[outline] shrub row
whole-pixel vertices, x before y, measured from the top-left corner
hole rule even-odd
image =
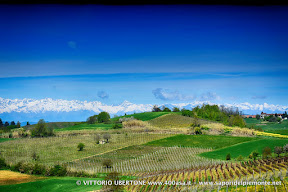
[[[5,163],[5,159],[4,158],[0,158],[0,169],[9,169],[12,171],[21,172],[21,173],[37,175],[50,176],[63,176],[82,177],[87,177],[94,178],[99,177],[95,174],[89,174],[83,171],[76,172],[72,172],[67,170],[67,166],[63,165],[55,165],[52,167],[47,167],[47,166],[36,163],[30,163],[18,162],[17,164],[10,166]]]

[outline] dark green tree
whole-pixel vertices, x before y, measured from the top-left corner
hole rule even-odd
[[[161,112],[162,110],[156,105],[154,105],[152,109],[152,112]]]
[[[1,118],[0,119],[0,127],[3,127],[3,122]]]
[[[79,143],[77,147],[79,150],[79,151],[83,151],[83,150],[85,146],[85,144],[81,143]]]
[[[253,151],[249,156],[249,158],[256,160],[256,159],[259,155],[260,154],[256,151]]]
[[[27,126],[31,125],[29,124],[31,123],[27,122]]]
[[[164,106],[162,111],[165,112],[171,112],[171,110],[167,107]]]
[[[15,125],[15,122],[13,121],[11,121],[10,125]]]
[[[283,118],[287,117],[288,119],[288,115],[286,111],[285,110],[283,117]]]
[[[226,160],[231,160],[231,154],[229,152],[226,156]]]
[[[18,120],[17,124],[17,128],[20,128],[21,126],[21,124]]]
[[[258,113],[256,116],[257,121],[258,120],[260,120],[260,115]]]
[[[101,112],[98,116],[98,123],[107,122],[110,120],[110,116],[108,112]]]
[[[92,115],[94,116],[90,116],[87,120],[86,122],[89,124],[93,124],[97,123],[98,119],[98,115]]]
[[[110,159],[105,159],[105,161],[104,159],[102,163],[103,165],[104,166],[106,167],[104,168],[111,168],[112,166],[112,160]]]
[[[173,110],[173,112],[180,112],[180,109],[176,107],[174,107]]]
[[[9,126],[9,122],[6,121],[4,125],[4,127],[8,127]]]
[[[34,137],[43,137],[48,136],[48,132],[46,123],[45,123],[44,119],[40,119],[37,124],[31,131],[31,136]]]

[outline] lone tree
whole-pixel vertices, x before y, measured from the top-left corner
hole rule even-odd
[[[100,140],[100,136],[101,135],[97,134],[94,136],[94,140],[96,144],[99,144]]]
[[[77,147],[79,150],[79,151],[83,151],[83,150],[85,146],[83,143],[79,143]]]
[[[258,113],[256,116],[257,121],[258,120],[260,120],[260,115]]]
[[[279,157],[282,152],[283,154],[283,150],[282,147],[279,146],[275,146],[274,151],[278,156]]]
[[[110,120],[110,116],[108,112],[101,112],[98,116],[98,122],[100,123],[104,122],[108,122]]]
[[[44,119],[40,119],[37,124],[31,131],[31,136],[34,137],[43,137],[48,135],[46,123],[45,123]]]
[[[262,154],[263,158],[266,158],[272,154],[272,152],[271,148],[267,146],[267,147],[264,148]]]
[[[152,112],[161,112],[161,109],[156,105],[154,105],[152,109]]]
[[[174,107],[173,110],[173,112],[180,112],[180,109],[176,107]]]
[[[231,160],[231,154],[229,152],[226,156],[226,160]]]
[[[260,154],[256,151],[253,151],[249,156],[250,160],[251,159],[257,160],[256,159],[259,155]]]
[[[4,125],[5,127],[9,126],[9,122],[6,121]]]
[[[163,107],[162,111],[165,112],[171,112],[171,111],[168,107],[164,106]]]
[[[47,128],[47,126],[44,120],[45,119],[40,119],[37,124],[31,131],[31,136],[34,137],[41,137],[52,136],[56,135],[54,133],[54,129],[51,127]]]
[[[21,126],[21,124],[18,120],[17,124],[17,128],[20,128]]]
[[[109,133],[105,133],[103,136],[103,137],[106,141],[108,144],[110,137],[111,139],[111,135]]]
[[[105,168],[112,168],[112,160],[110,159],[105,159],[102,163],[104,167],[105,165]]]

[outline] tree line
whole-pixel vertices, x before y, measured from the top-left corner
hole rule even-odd
[[[110,120],[110,114],[107,112],[102,112],[97,115],[94,115],[87,118],[86,122],[89,124],[102,123],[108,123]]]
[[[11,121],[10,123],[7,121],[6,120],[4,124],[1,118],[0,119],[0,130],[2,130],[4,132],[8,132],[12,129],[16,128],[20,128],[21,126],[21,124],[18,120],[16,124],[15,121]],[[30,122],[27,122],[27,126],[29,123]]]
[[[180,112],[180,109],[176,107],[175,106],[172,110],[165,106],[159,107],[156,105],[154,105],[152,109],[152,112]]]
[[[288,152],[288,144],[287,144],[282,147],[283,146],[275,146],[274,149],[274,154],[278,154],[277,155],[279,158],[281,154],[285,153],[286,156]],[[268,159],[266,158],[272,157],[272,149],[268,146],[266,146],[262,151],[262,158],[264,159]],[[251,152],[248,157],[250,159],[256,160],[259,156],[260,158],[260,153],[256,150],[255,150]],[[240,154],[237,158],[238,161],[243,161],[244,159],[245,158],[241,155]],[[228,153],[226,156],[226,160],[231,160],[231,153]]]
[[[183,116],[206,119],[208,120],[217,121],[229,126],[233,126],[244,127],[247,125],[242,117],[242,112],[237,109],[239,108],[227,107],[223,105],[220,106],[216,105],[203,104],[201,107],[199,106],[196,107],[191,110],[186,110],[188,109],[181,110]]]

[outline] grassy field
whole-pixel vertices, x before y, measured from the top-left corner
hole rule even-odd
[[[280,123],[276,122],[269,122],[261,120],[258,120],[254,118],[245,118],[245,121],[248,127],[252,126],[253,125],[255,127],[260,127],[264,130],[269,132],[275,130],[288,129],[288,120],[284,120]]]
[[[227,136],[223,136],[217,135],[219,136],[205,135],[177,135],[171,137],[165,138],[158,140],[149,142],[144,145],[157,146],[170,147],[174,146],[193,147],[195,147],[217,149],[233,145],[240,143],[250,141],[257,140],[260,138],[252,137],[239,137]]]
[[[7,141],[14,140],[13,138],[0,138],[0,143],[3,142]]]
[[[48,128],[59,129],[63,128],[70,127],[80,122],[50,122],[46,123],[46,124]],[[25,129],[31,129],[35,127],[37,125],[36,124],[32,125],[24,126]]]
[[[284,135],[288,135],[288,129],[279,129],[275,130],[270,130],[266,132],[273,133]]]
[[[265,132],[279,134],[284,135],[288,135],[288,120],[284,120],[280,123],[276,122],[269,122],[261,120],[257,120],[256,118],[245,118],[245,123],[246,121],[247,127],[255,126],[253,127],[258,128],[262,128]]]
[[[53,192],[55,191],[60,192],[64,192],[68,191],[75,192],[89,191],[98,190],[102,188],[102,186],[96,185],[84,185],[82,180],[102,180],[98,178],[86,178],[66,177],[50,177],[49,179],[41,180],[33,182],[24,183],[12,185],[1,185],[0,187],[0,191],[19,192],[19,191],[24,192],[38,191]],[[79,179],[82,183],[80,186],[76,185],[76,181],[79,181]]]
[[[58,163],[62,163],[76,159],[87,157],[111,151],[130,146],[135,145],[143,144],[147,142],[171,136],[172,135],[166,134],[151,134],[145,133],[133,134],[135,133],[127,134],[111,134],[111,138],[109,143],[103,145],[97,144],[94,139],[95,135],[96,134],[91,131],[85,134],[77,135],[62,135],[58,137],[38,138],[27,138],[12,140],[0,143],[1,154],[5,159],[8,163],[12,163],[14,164],[20,161],[28,162],[32,162],[32,155],[34,151],[39,157],[38,163],[48,164],[49,165]],[[77,146],[80,143],[84,143],[85,147],[83,151],[78,151]],[[101,137],[103,138],[103,134]]]
[[[188,127],[194,122],[194,118],[184,116],[177,114],[167,114],[151,120],[148,122],[153,126],[163,128],[168,128],[166,129],[173,128]],[[207,121],[203,120],[199,120],[201,124],[202,123],[207,123]]]
[[[90,124],[84,123],[82,124],[71,126],[64,128],[59,129],[55,129],[56,132],[62,131],[66,131],[81,130],[91,129],[96,130],[107,130],[112,128],[113,124],[106,124],[102,123],[96,124]]]
[[[251,152],[255,150],[262,154],[262,150],[267,146],[269,146],[272,150],[273,151],[275,146],[282,146],[282,147],[286,144],[288,144],[288,139],[275,139],[270,138],[272,139],[267,139],[253,140],[249,142],[241,143],[228,147],[216,150],[211,152],[203,153],[200,155],[203,157],[216,159],[220,159],[224,160],[225,159],[227,154],[230,153],[232,159],[236,158],[240,155],[247,158]]]
[[[262,120],[258,120],[255,118],[244,118],[245,121],[247,125],[258,124],[262,122]]]

